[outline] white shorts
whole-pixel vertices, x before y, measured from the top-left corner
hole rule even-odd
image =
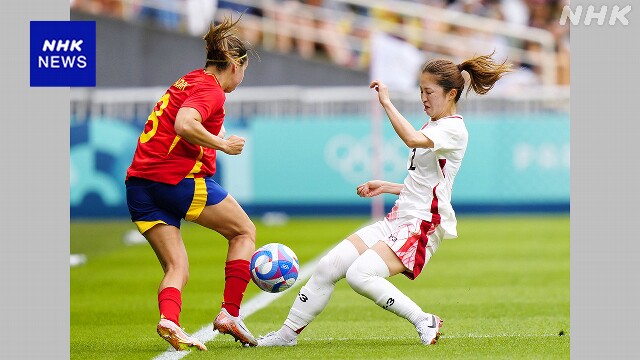
[[[367,226],[355,232],[356,235],[360,237],[367,246],[371,247],[379,241],[385,242],[398,256],[407,269],[403,274],[413,280],[419,275],[423,268],[438,248],[444,235],[444,230],[439,226],[428,221],[412,217],[405,217],[403,218],[397,218],[391,221],[386,218],[375,223]]]

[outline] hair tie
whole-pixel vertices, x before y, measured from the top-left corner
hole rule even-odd
[[[217,62],[222,63],[229,62],[229,60],[225,59],[221,60],[209,59],[207,57],[207,62]],[[248,56],[246,52],[245,54],[233,60],[238,61]]]

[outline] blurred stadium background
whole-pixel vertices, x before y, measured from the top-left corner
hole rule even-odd
[[[420,66],[427,58],[446,57],[458,61],[475,54],[495,52],[495,58],[514,60],[518,71],[504,78],[488,96],[462,98],[459,112],[464,115],[471,135],[465,163],[456,181],[453,203],[459,214],[483,212],[541,211],[569,212],[569,27],[558,27],[558,14],[564,2],[549,0],[370,1],[354,0],[309,1],[275,0],[200,1],[196,0],[71,0],[71,19],[97,21],[97,88],[73,88],[71,92],[71,218],[127,217],[123,180],[139,134],[154,103],[180,75],[203,65],[204,54],[202,36],[209,21],[243,12],[242,36],[250,41],[260,58],[253,57],[243,84],[227,98],[226,132],[247,137],[247,148],[239,158],[219,154],[218,181],[236,197],[251,216],[279,210],[290,215],[328,214],[368,214],[371,201],[354,196],[354,186],[373,177],[400,182],[405,174],[406,151],[381,112],[367,84],[371,77],[381,78],[393,88],[392,101],[418,127],[425,121],[415,80]],[[382,132],[384,140],[377,142],[375,136]],[[394,199],[388,198],[385,203],[388,208]]]

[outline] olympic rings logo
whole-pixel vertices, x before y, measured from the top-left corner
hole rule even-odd
[[[371,168],[374,154],[371,144],[370,135],[365,135],[359,139],[347,134],[337,134],[330,138],[327,142],[324,149],[324,158],[329,167],[341,174],[344,179],[350,183],[355,185],[367,180],[372,176]],[[383,141],[382,156],[383,178],[390,179],[402,179],[407,166],[407,149],[399,140],[393,139],[395,141]]]

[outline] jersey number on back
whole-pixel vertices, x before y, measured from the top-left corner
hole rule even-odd
[[[166,92],[162,97],[157,103],[147,120],[147,124],[150,120],[152,127],[147,133],[146,130],[146,123],[145,128],[139,138],[141,143],[145,143],[149,141],[156,133],[158,126],[158,117],[162,115],[165,108],[168,106],[170,94]]]

